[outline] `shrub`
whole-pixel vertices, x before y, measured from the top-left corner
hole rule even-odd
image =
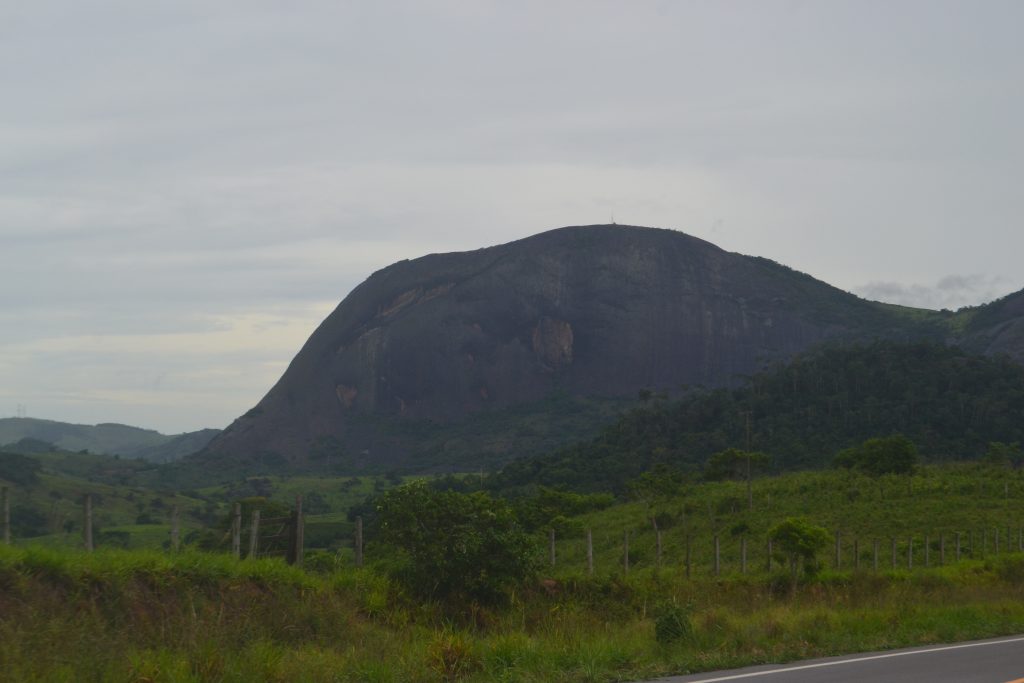
[[[662,606],[657,612],[655,618],[655,638],[658,643],[664,645],[680,641],[689,641],[693,635],[693,630],[689,615],[689,610],[683,608],[673,602]]]
[[[422,597],[446,600],[491,602],[501,600],[510,588],[535,575],[540,563],[534,542],[518,523],[508,504],[481,492],[469,494],[433,490],[425,482],[419,481],[389,490],[381,496],[376,507],[382,542],[398,550],[405,559],[394,572],[398,580]]]
[[[827,546],[830,540],[829,532],[824,528],[814,525],[802,518],[791,517],[786,519],[773,527],[770,531],[769,535],[776,547],[784,556],[803,560],[806,573],[811,574],[817,569],[816,554]]]
[[[868,439],[858,446],[845,449],[836,455],[833,462],[836,466],[859,470],[870,476],[876,477],[886,474],[913,474],[918,460],[918,452],[913,442],[901,434],[896,434],[891,436]]]
[[[0,455],[0,478],[13,484],[28,487],[36,485],[39,480],[37,472],[42,468],[39,462],[32,458],[20,454],[3,451]]]
[[[459,680],[479,668],[481,662],[473,650],[472,641],[466,636],[446,629],[437,635],[428,649],[428,660],[430,669],[439,675],[442,680],[446,682]]]

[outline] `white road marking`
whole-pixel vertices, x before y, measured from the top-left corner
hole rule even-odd
[[[900,652],[882,654],[856,658],[802,665],[770,670],[695,680],[691,683],[712,683],[772,675],[789,672],[848,664],[874,660],[929,653],[1018,642],[1024,641],[1024,636],[1009,639],[961,644]]]

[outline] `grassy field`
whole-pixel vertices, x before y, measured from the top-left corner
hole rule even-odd
[[[149,463],[92,454],[48,453],[31,456],[41,467],[29,483],[0,480],[0,484],[10,488],[14,542],[61,547],[76,547],[82,544],[83,499],[86,494],[92,495],[97,545],[137,549],[159,549],[169,544],[171,511],[178,506],[182,538],[189,538],[222,522],[229,513],[232,502],[253,497],[262,497],[291,509],[298,494],[304,497],[309,545],[333,549],[352,538],[352,524],[347,520],[346,511],[373,493],[402,482],[400,477],[252,477],[218,486],[182,491],[142,486],[134,481],[134,474],[153,468]]]
[[[600,572],[622,567],[623,535],[630,532],[630,568],[641,571],[656,564],[656,542],[651,517],[655,515],[662,533],[663,564],[679,566],[684,562],[686,538],[690,539],[692,573],[710,573],[713,566],[713,537],[719,537],[722,572],[739,571],[741,539],[746,539],[749,571],[764,567],[767,531],[785,517],[802,516],[840,535],[843,564],[855,564],[854,541],[863,566],[873,563],[873,543],[879,542],[880,565],[891,566],[891,540],[896,537],[899,566],[906,565],[908,545],[913,538],[915,566],[925,565],[925,539],[929,540],[928,562],[938,563],[943,536],[947,558],[955,553],[955,534],[960,533],[962,556],[979,558],[995,552],[998,529],[1000,550],[1017,549],[1024,520],[1024,472],[969,463],[922,466],[915,475],[874,478],[844,470],[802,472],[753,480],[753,508],[749,510],[745,482],[715,482],[686,485],[674,495],[623,502],[604,510],[558,522],[556,573],[580,571],[585,567],[584,529],[592,529],[596,566]],[[220,486],[181,492],[155,490],[110,482],[110,471],[118,466],[102,456],[91,456],[95,462],[43,467],[36,485],[12,487],[13,516],[16,528],[19,514],[30,514],[48,533],[30,538],[15,533],[16,541],[71,546],[81,544],[82,494],[93,493],[99,545],[157,549],[168,543],[170,511],[175,504],[181,509],[183,538],[223,521],[233,501],[257,496],[291,508],[297,495],[303,495],[309,546],[350,557],[353,529],[346,512],[372,495],[408,479],[393,477],[255,477]],[[368,527],[368,556],[372,557],[373,534]]]
[[[566,576],[552,587],[528,586],[501,607],[477,607],[458,613],[410,600],[401,590],[371,569],[308,573],[271,560],[235,562],[219,554],[108,550],[89,555],[75,551],[33,548],[0,549],[0,668],[11,681],[522,681],[620,681],[673,673],[1020,632],[1024,629],[1024,557],[1018,554],[915,572],[826,572],[793,586],[786,575],[686,580],[678,570],[594,577]],[[658,624],[668,622],[679,626],[675,639],[657,639]]]
[[[749,510],[745,482],[692,483],[674,492],[557,520],[557,561],[499,605],[456,607],[415,600],[387,576],[388,563],[368,523],[367,568],[353,568],[347,508],[398,482],[397,478],[250,478],[222,487],[183,492],[155,491],[112,482],[109,462],[98,460],[75,472],[50,462],[31,486],[13,488],[14,505],[45,511],[58,524],[79,520],[81,493],[96,495],[99,552],[79,552],[80,527],[0,546],[0,670],[13,681],[624,681],[673,673],[1024,632],[1024,553],[1017,552],[1024,512],[1024,479],[1018,470],[974,464],[922,466],[915,475],[874,478],[840,470],[797,473],[754,480]],[[233,561],[226,553],[166,552],[168,508],[177,503],[185,513],[185,533],[221,522],[231,501],[261,495],[288,506],[299,493],[307,502],[310,550],[304,571],[275,560]],[[832,546],[821,552],[821,570],[796,580],[777,563],[766,572],[764,540],[774,523],[798,515],[841,535],[842,567],[835,569]],[[586,573],[584,531],[594,532],[595,574]],[[657,567],[653,515],[662,531],[662,566]],[[721,573],[713,575],[713,536],[720,539]],[[748,547],[748,573],[740,572],[739,547],[745,537]],[[630,534],[630,572],[623,572],[623,537]],[[538,552],[547,557],[546,530],[537,535]],[[691,576],[684,567],[686,539],[690,538]],[[891,569],[891,539],[897,538],[897,569]],[[955,534],[960,534],[962,561],[954,562]],[[879,570],[872,569],[874,541],[880,545]],[[913,572],[906,568],[911,538],[915,548]],[[945,563],[939,567],[940,537],[945,539]],[[860,551],[860,568],[855,570],[854,541]],[[931,545],[925,568],[925,536]]]
[[[1020,471],[987,467],[973,463],[921,467],[914,476],[886,476],[877,479],[843,470],[803,472],[753,481],[753,509],[749,509],[745,482],[722,482],[697,484],[674,496],[621,504],[571,520],[558,535],[555,573],[579,571],[585,567],[584,529],[592,530],[597,571],[606,571],[622,567],[624,533],[630,533],[630,565],[633,570],[649,569],[656,563],[656,541],[651,516],[656,515],[662,532],[663,564],[679,566],[684,562],[686,539],[690,537],[692,573],[711,574],[713,567],[713,538],[718,535],[723,573],[739,572],[741,539],[747,538],[748,570],[762,570],[766,565],[766,540],[770,527],[788,517],[801,516],[840,535],[842,564],[851,567],[855,564],[854,542],[864,569],[873,564],[874,542],[879,542],[879,565],[891,566],[892,538],[896,539],[898,566],[906,566],[911,539],[914,545],[914,565],[921,568],[926,562],[925,539],[928,543],[927,561],[938,564],[944,536],[946,559],[954,558],[956,533],[961,535],[961,556],[979,558],[996,553],[995,532],[999,532],[999,551],[1018,550],[1024,521],[1024,480]],[[830,567],[835,553],[832,547],[824,554]]]

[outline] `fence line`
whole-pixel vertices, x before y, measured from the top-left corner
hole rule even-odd
[[[931,532],[888,537],[888,553],[883,553],[880,538],[876,536],[867,541],[846,529],[832,532],[831,552],[816,559],[818,566],[838,571],[878,571],[886,558],[892,571],[902,569],[909,571],[945,566],[948,562],[1024,551],[1024,526],[1018,526],[1018,543],[1010,543],[1014,536],[1012,526],[995,528],[988,544],[983,539],[993,527],[965,532]],[[774,551],[771,538],[767,537],[761,549],[763,563],[751,555],[750,535],[725,535],[708,532],[703,541],[687,533],[669,536],[664,529],[659,529],[639,543],[631,530],[622,533],[620,571],[625,575],[644,567],[680,566],[688,579],[697,574],[719,577],[731,573],[748,574],[755,566],[761,571],[770,573],[779,560],[792,571],[799,563]],[[590,576],[595,571],[592,529],[584,529],[580,539],[556,537],[549,528],[546,532],[548,545],[547,553],[551,566],[578,563]],[[554,542],[576,549],[556,553]],[[962,538],[973,538],[978,534],[974,548],[962,542]],[[951,540],[950,553],[947,557],[947,545]],[[997,546],[995,530],[1000,538]],[[706,557],[706,565],[699,562]]]
[[[9,489],[5,485],[0,491],[0,498],[2,498],[3,536],[3,542],[7,545],[11,545],[10,512],[10,506]]]
[[[751,554],[750,534],[721,534],[709,532],[702,541],[688,532],[680,534],[656,526],[652,535],[638,544],[632,528],[623,531],[620,570],[624,574],[642,567],[680,566],[688,579],[696,573],[718,577],[731,571],[746,575],[755,567],[770,573],[778,561],[794,570],[795,561],[776,552],[770,537]],[[1012,525],[996,525],[963,531],[915,534],[903,537],[889,536],[889,565],[892,571],[904,566],[908,571],[945,565],[949,559],[955,561],[1024,551],[1024,525],[1018,524],[1015,544]],[[248,534],[248,559],[283,555],[289,563],[301,566],[305,555],[303,499],[299,494],[288,517],[263,517],[258,509],[252,510],[250,521],[243,520],[241,503],[236,502],[231,505],[228,529],[220,545],[237,559],[242,559],[242,534]],[[861,572],[867,561],[871,570],[877,572],[882,561],[881,537],[870,537],[870,548],[848,529],[835,529],[832,539],[832,569]],[[598,570],[595,560],[593,530],[587,527],[580,538],[560,538],[552,528],[547,530],[549,566],[579,562],[589,576]],[[87,552],[94,551],[94,494],[87,493],[82,496],[82,545]],[[11,492],[7,486],[0,488],[0,517],[3,543],[12,543]],[[356,567],[364,565],[364,527],[362,517],[356,517],[352,546]],[[177,552],[181,544],[180,506],[176,503],[170,510],[170,550]],[[947,540],[952,541],[951,557],[947,558]],[[558,543],[568,544],[569,551],[559,549]],[[764,562],[759,564],[758,556],[762,551]],[[695,555],[695,542],[701,550]]]
[[[94,550],[93,533],[92,498],[92,494],[85,494],[84,499],[84,522],[83,527],[84,547],[87,552],[91,552]]]

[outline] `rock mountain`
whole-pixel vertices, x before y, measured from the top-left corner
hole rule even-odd
[[[191,460],[253,468],[289,465],[302,468],[321,458],[345,469],[401,467],[465,467],[475,460],[445,455],[467,450],[496,451],[486,462],[506,460],[554,445],[589,427],[576,401],[633,397],[644,389],[673,393],[692,385],[719,386],[737,382],[775,359],[784,359],[828,339],[938,338],[984,352],[1004,352],[1024,360],[1024,292],[979,308],[952,313],[912,309],[864,300],[770,260],[727,252],[707,242],[676,231],[617,225],[599,225],[556,229],[507,244],[467,252],[429,255],[382,268],[353,290],[319,326],[269,393]],[[497,443],[473,441],[472,435],[490,429],[504,434]],[[522,428],[544,412],[541,437]],[[561,413],[543,408],[553,395]]]

